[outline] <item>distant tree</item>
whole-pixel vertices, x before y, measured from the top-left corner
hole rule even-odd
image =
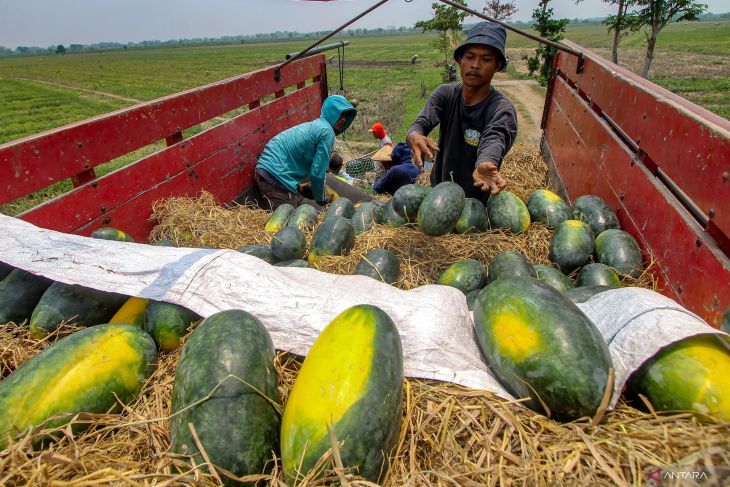
[[[415,24],[415,28],[420,28],[423,32],[430,31],[438,31],[438,38],[434,42],[434,46],[444,54],[446,63],[449,64],[449,56],[452,50],[452,45],[455,38],[461,33],[463,20],[468,14],[462,10],[440,3],[433,3],[431,7],[434,11],[433,18],[427,21],[420,21]],[[455,3],[465,5],[464,0],[454,0]]]
[[[69,50],[74,51],[82,51],[84,46],[80,44],[72,44],[69,46]]]
[[[56,47],[55,52],[57,54],[65,55],[66,53],[66,48],[61,44],[60,44]]]
[[[486,5],[482,10],[484,14],[498,20],[508,20],[517,13],[518,10],[514,1],[506,0],[503,2],[500,0],[486,0]]]
[[[565,30],[569,23],[569,19],[553,19],[553,9],[548,7],[550,0],[540,0],[539,4],[539,8],[533,10],[532,17],[534,20],[533,26],[541,36],[549,40],[558,41],[563,39]],[[552,64],[556,49],[541,43],[536,49],[534,56],[522,56],[527,62],[530,75],[532,75],[538,70],[540,74],[539,80],[542,85],[545,85],[550,75]]]
[[[643,28],[647,43],[647,47],[644,64],[642,69],[641,76],[646,78],[653,60],[656,43],[659,32],[670,23],[675,22],[698,20],[700,15],[708,9],[708,5],[689,0],[639,0],[638,5],[640,9],[636,12],[638,27]]]

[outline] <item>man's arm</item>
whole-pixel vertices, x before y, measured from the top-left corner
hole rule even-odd
[[[325,182],[326,172],[329,166],[330,155],[331,149],[334,145],[334,135],[327,134],[320,139],[315,150],[312,166],[310,172],[310,180],[313,199],[319,202],[324,202],[328,199],[325,190]]]
[[[439,150],[437,143],[428,136],[432,129],[440,123],[442,110],[445,103],[447,85],[441,85],[434,90],[429,97],[424,107],[407,131],[406,141],[412,151],[412,160],[419,168],[423,169],[423,160],[425,156],[433,160],[434,156],[434,152]]]
[[[495,111],[494,115],[482,133],[478,149],[477,160],[473,174],[474,184],[483,191],[495,194],[502,190],[506,185],[506,181],[499,172],[499,168],[504,157],[514,143],[517,133],[517,119],[514,106],[504,97]]]

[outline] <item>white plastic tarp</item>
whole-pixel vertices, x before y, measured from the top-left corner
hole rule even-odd
[[[256,316],[268,330],[277,349],[304,356],[323,328],[342,311],[357,304],[373,304],[387,312],[398,328],[403,343],[405,376],[439,380],[490,391],[506,399],[514,399],[497,381],[481,358],[474,334],[472,317],[462,292],[447,286],[429,285],[405,291],[364,276],[340,276],[305,268],[275,267],[255,257],[228,250],[159,247],[142,244],[94,239],[42,229],[16,218],[0,215],[0,261],[62,282],[183,305],[204,317],[226,309],[242,309]],[[699,333],[720,333],[671,300],[649,290],[626,288],[601,293],[579,306],[596,325],[608,343],[616,372],[616,381],[611,406],[615,404],[625,381],[632,372],[661,348],[679,339]]]

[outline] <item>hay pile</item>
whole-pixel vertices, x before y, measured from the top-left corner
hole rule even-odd
[[[622,404],[604,417],[603,423],[592,428],[587,420],[561,424],[485,392],[467,389],[453,384],[408,379],[404,383],[403,421],[399,441],[385,485],[399,486],[406,485],[480,486],[485,485],[622,485],[645,484],[647,472],[668,464],[686,472],[730,464],[730,451],[727,447],[730,424],[701,423],[688,414],[667,417],[644,413]],[[76,420],[97,425],[83,433],[72,436],[69,428],[61,429],[62,439],[44,451],[33,451],[30,435],[20,439],[0,453],[0,485],[94,486],[99,485],[216,485],[206,465],[191,465],[186,458],[169,453],[168,421],[174,372],[180,352],[160,355],[159,366],[136,401],[119,413]],[[9,324],[0,326],[1,370],[12,369],[55,340],[73,330],[65,326],[41,343],[28,339],[28,329]],[[287,397],[300,366],[299,359],[280,353],[277,358],[282,401]],[[278,464],[270,475],[260,476],[270,485],[284,485]],[[334,484],[343,483],[332,472]],[[350,485],[368,485],[353,480]],[[304,485],[324,485],[321,481]]]
[[[645,485],[648,473],[664,465],[684,471],[697,471],[730,464],[728,441],[730,424],[702,423],[690,415],[661,416],[640,412],[622,403],[595,427],[586,420],[563,425],[488,393],[446,383],[418,380],[404,381],[403,424],[385,485],[462,485]],[[196,465],[169,452],[168,420],[177,352],[160,356],[158,369],[145,386],[138,400],[118,413],[77,419],[97,426],[75,436],[65,427],[60,440],[45,451],[33,451],[30,434],[0,452],[0,485],[40,485],[73,486],[112,485],[215,485],[217,481],[206,464]],[[359,236],[351,256],[324,259],[321,270],[350,274],[362,254],[372,247],[387,247],[401,258],[402,276],[398,286],[407,289],[436,281],[441,270],[458,258],[476,258],[487,264],[500,250],[520,250],[533,262],[547,262],[550,230],[534,223],[526,234],[517,236],[498,231],[470,236],[425,237],[417,228],[394,229],[382,226]],[[234,248],[250,243],[268,244],[271,236],[262,231],[269,213],[250,207],[221,208],[209,194],[196,199],[172,198],[155,206],[155,217],[160,221],[150,239],[170,238],[180,245]],[[74,329],[64,327],[41,342],[30,340],[27,328],[0,324],[0,371],[3,377],[46,346]],[[525,147],[516,147],[502,169],[510,181],[509,189],[524,199],[534,189],[545,187],[545,165],[537,153]],[[299,358],[282,353],[277,356],[281,400],[285,401],[301,364]],[[335,468],[330,458],[323,466],[333,484],[368,485]],[[271,474],[258,478],[271,485],[285,485],[277,462]],[[649,269],[634,285],[655,286]],[[304,484],[324,485],[322,480]]]

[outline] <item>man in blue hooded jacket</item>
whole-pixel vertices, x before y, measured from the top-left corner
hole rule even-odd
[[[325,179],[336,136],[348,128],[356,116],[356,110],[342,95],[328,96],[323,103],[320,117],[312,121],[303,123],[290,128],[273,137],[266,145],[257,163],[255,171],[255,182],[263,197],[269,201],[272,210],[287,202],[295,207],[307,202],[319,210],[328,203]],[[312,199],[306,198],[301,191],[308,178]]]

